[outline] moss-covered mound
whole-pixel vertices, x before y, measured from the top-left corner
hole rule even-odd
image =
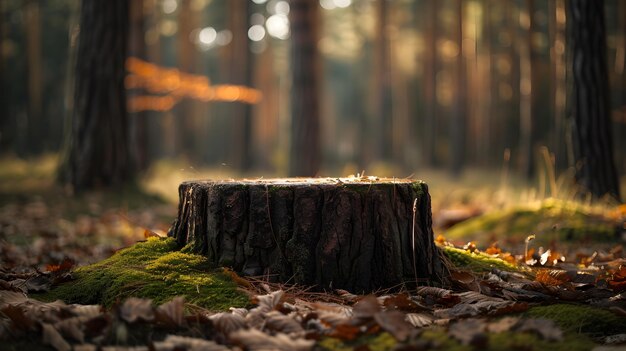
[[[464,345],[452,337],[441,327],[433,327],[425,329],[418,338],[407,343],[417,345],[416,349],[433,350],[462,351],[484,350],[495,351],[524,350],[587,351],[596,346],[592,340],[584,335],[573,333],[565,333],[563,340],[557,341],[544,340],[537,335],[532,333],[511,332],[493,333],[485,333],[486,338],[483,345]],[[349,350],[366,349],[379,351],[401,349],[390,334],[385,332],[375,335],[367,335],[352,341],[343,341],[337,338],[325,337],[318,342],[317,347],[321,350]],[[406,349],[413,349],[408,345]]]
[[[480,251],[471,252],[467,250],[448,246],[440,246],[441,250],[454,266],[476,272],[488,272],[495,268],[496,269],[507,271],[520,271],[520,269],[515,265],[493,256]]]
[[[535,245],[545,245],[552,241],[601,242],[615,241],[618,223],[614,220],[603,215],[602,211],[576,202],[548,199],[535,206],[522,206],[491,212],[475,218],[459,223],[445,232],[446,239],[454,241],[475,241],[478,246],[486,246],[496,240],[504,244],[522,244],[529,234],[536,234]]]
[[[626,330],[626,317],[620,317],[609,311],[600,308],[588,306],[564,304],[554,304],[556,305],[539,306],[529,309],[526,313],[527,316],[535,318],[544,318],[553,320],[558,325],[566,332],[583,333],[593,337],[606,336],[622,333]]]
[[[90,304],[102,304],[107,306],[131,296],[151,299],[157,304],[165,302],[176,296],[185,296],[187,302],[212,310],[226,310],[230,307],[242,307],[248,304],[249,299],[245,294],[238,290],[236,285],[228,275],[211,268],[205,257],[178,251],[174,240],[169,238],[165,239],[151,238],[148,241],[136,244],[131,247],[121,250],[109,258],[97,263],[79,268],[75,272],[75,280],[56,287],[47,293],[33,296],[46,300],[60,299],[67,303]]]

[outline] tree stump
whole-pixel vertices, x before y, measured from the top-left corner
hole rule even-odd
[[[361,177],[357,178],[304,178],[208,181],[191,181],[182,183],[179,188],[180,201],[177,218],[168,234],[187,250],[204,255],[216,266],[230,267],[246,275],[267,275],[276,281],[313,286],[319,289],[339,288],[359,293],[408,284],[427,283],[440,280],[442,264],[433,240],[430,200],[427,185],[421,181]]]

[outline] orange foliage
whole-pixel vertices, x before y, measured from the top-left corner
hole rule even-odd
[[[262,98],[262,94],[259,90],[237,85],[211,85],[207,77],[180,72],[177,68],[164,68],[130,56],[125,63],[129,74],[125,79],[125,88],[130,89],[143,89],[152,94],[167,94],[158,96],[151,95],[131,96],[128,102],[128,108],[130,112],[135,112],[147,110],[166,111],[171,109],[181,98],[189,98],[204,101],[216,101],[239,102],[250,104],[257,104]]]

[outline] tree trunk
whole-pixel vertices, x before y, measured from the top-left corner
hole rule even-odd
[[[36,155],[41,153],[44,149],[48,120],[42,117],[43,108],[43,96],[42,91],[43,81],[41,43],[41,25],[40,6],[38,1],[31,0],[26,2],[24,11],[25,21],[26,42],[28,77],[28,99],[26,125],[26,137],[20,141],[20,145],[19,150],[21,155]]]
[[[292,74],[291,97],[291,138],[289,174],[293,176],[315,176],[319,170],[321,161],[320,121],[320,108],[319,93],[321,72],[320,68],[321,63],[317,45],[319,38],[319,5],[317,1],[303,0],[292,0],[289,14],[291,27],[291,68]]]
[[[214,266],[226,266],[248,275],[267,275],[275,280],[294,284],[314,285],[321,289],[338,288],[360,293],[387,287],[398,287],[405,282],[413,286],[416,280],[421,283],[439,281],[443,269],[432,237],[430,198],[426,184],[418,181],[385,179],[372,181],[368,178],[321,179],[297,178],[253,181],[198,181],[182,183],[179,188],[180,203],[178,216],[169,233],[182,246],[186,246],[190,251],[206,255]]]
[[[95,0],[83,0],[81,8],[80,31],[77,57],[71,129],[64,160],[59,174],[62,181],[72,186],[74,191],[78,191],[99,186],[109,186],[118,185],[129,180],[133,176],[128,138],[128,123],[124,83],[128,28],[128,2],[124,0],[103,1]]]
[[[375,121],[374,125],[377,126],[375,133],[377,146],[376,150],[375,161],[382,161],[389,162],[392,158],[393,115],[391,57],[390,42],[388,32],[388,15],[390,2],[387,0],[377,0],[376,5],[376,32],[374,69],[375,75]]]
[[[425,111],[424,122],[421,127],[423,128],[422,136],[423,144],[423,157],[426,164],[430,167],[434,167],[439,165],[436,146],[438,131],[438,123],[437,80],[437,74],[439,70],[439,64],[437,52],[438,28],[438,19],[439,13],[438,6],[438,1],[428,1],[428,5],[427,19],[428,27],[426,36],[425,65],[424,89],[425,95]]]
[[[567,21],[570,36],[568,42],[571,52],[571,72],[573,81],[571,103],[571,134],[577,182],[585,191],[589,191],[595,199],[608,195],[619,201],[619,189],[613,155],[610,117],[609,86],[607,66],[605,25],[604,16],[604,1],[570,0]]]
[[[526,0],[526,10],[527,19],[522,24],[525,31],[519,43],[520,63],[520,142],[519,146],[520,164],[520,169],[523,176],[528,180],[532,180],[535,173],[535,163],[534,150],[537,139],[537,118],[536,114],[537,94],[536,74],[534,65],[535,61],[532,36],[535,30],[534,15],[535,9],[534,0]]]
[[[229,0],[229,19],[233,37],[230,47],[230,69],[231,83],[236,85],[251,86],[252,76],[252,55],[250,54],[249,41],[247,33],[250,26],[249,20],[250,16],[249,6],[251,5],[249,0]],[[251,104],[240,102],[233,102],[230,107],[232,112],[231,118],[233,122],[231,150],[231,164],[237,169],[244,172],[251,169],[253,160],[251,156],[252,134],[252,119],[251,121],[252,108]]]
[[[466,64],[463,49],[463,25],[464,9],[462,0],[456,0],[456,10],[458,17],[455,30],[459,48],[459,52],[456,58],[456,76],[455,103],[450,126],[450,147],[451,151],[450,164],[450,172],[455,177],[460,176],[463,169],[465,161],[466,135],[466,128],[467,124],[466,117],[467,112],[466,89],[467,82],[466,75]]]
[[[129,55],[139,58],[143,60],[147,60],[147,50],[145,38],[146,28],[144,10],[144,0],[134,0],[129,3],[130,9],[130,22],[129,45]],[[131,137],[134,153],[134,158],[138,169],[144,171],[148,168],[150,161],[148,147],[148,111],[139,111],[131,116]],[[139,95],[144,92],[135,91],[134,94]]]
[[[6,96],[7,95],[7,91],[5,87],[6,67],[5,63],[4,50],[0,49],[0,89],[3,93],[0,96],[0,116],[4,116],[0,120],[0,154],[8,151],[13,145],[14,136],[13,136],[15,129],[12,128],[14,117],[9,115],[8,100]],[[4,9],[3,7],[4,3],[0,0],[0,48],[4,47],[3,43],[5,39],[4,28]],[[9,130],[13,130],[13,133],[10,133]]]

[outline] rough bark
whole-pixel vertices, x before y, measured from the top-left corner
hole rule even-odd
[[[118,185],[131,179],[133,172],[128,139],[128,116],[126,108],[126,97],[124,88],[125,62],[127,50],[128,19],[128,2],[124,0],[105,1],[83,0],[81,4],[80,29],[75,76],[73,105],[70,130],[60,174],[61,180],[78,191],[99,186],[111,186]]]
[[[216,266],[226,266],[247,275],[267,275],[276,281],[315,286],[320,289],[340,288],[355,292],[367,292],[386,287],[398,287],[403,284],[427,283],[438,280],[442,272],[442,266],[433,240],[430,201],[427,185],[418,181],[401,180],[335,179],[297,179],[286,179],[250,181],[195,181],[182,183],[179,188],[180,201],[178,217],[168,234],[192,252],[203,254]]]
[[[613,158],[613,150],[610,119],[609,84],[607,67],[605,22],[604,17],[604,1],[570,0],[567,21],[571,54],[571,74],[573,82],[571,94],[571,134],[573,153],[576,164],[576,177],[578,184],[597,199],[607,195],[619,201],[620,196],[616,170]]]

